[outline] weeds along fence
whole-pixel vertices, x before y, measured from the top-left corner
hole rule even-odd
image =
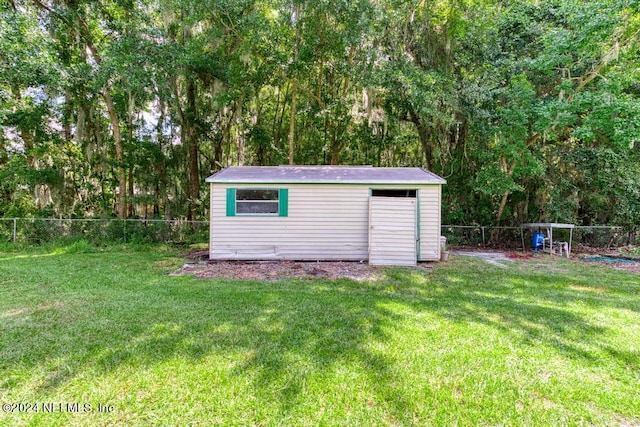
[[[4,219],[0,218],[0,242],[7,242],[17,244],[38,245],[63,240],[71,241],[84,240],[95,244],[116,243],[156,243],[160,242],[178,244],[208,243],[209,221],[203,221],[128,219],[124,220],[116,219],[53,219],[31,218],[14,218]]]
[[[526,249],[531,248],[531,235],[533,231],[516,227],[465,226],[453,225],[442,225],[441,235],[447,237],[447,244],[451,246],[457,246],[491,248]],[[585,248],[615,248],[624,246],[640,244],[640,231],[630,230],[617,226],[575,226],[573,230],[572,242],[575,249]],[[569,241],[570,235],[568,229],[554,229],[554,240]]]
[[[137,219],[80,219],[0,218],[0,243],[7,243],[35,245],[64,240],[70,241],[83,240],[96,244],[121,243],[159,243],[184,244],[207,243],[209,238],[209,221],[161,220]],[[519,227],[464,226],[457,225],[442,225],[441,235],[446,237],[448,246],[520,249],[530,247],[531,230],[523,230]],[[577,250],[581,247],[608,248],[630,245],[640,245],[640,232],[627,230],[622,227],[604,226],[576,226],[573,230],[573,245]],[[554,230],[554,240],[569,240],[568,230]]]

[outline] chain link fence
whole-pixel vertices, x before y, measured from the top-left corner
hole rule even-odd
[[[442,225],[441,234],[447,238],[447,244],[451,246],[474,247],[504,249],[529,249],[531,245],[531,238],[533,230],[529,230],[518,227],[463,226],[453,225]],[[573,249],[604,248],[615,248],[640,244],[640,232],[636,230],[628,230],[622,227],[614,226],[575,226],[573,230],[572,243]],[[568,229],[553,229],[554,240],[569,241],[570,233]]]
[[[160,220],[130,219],[125,220],[113,219],[70,219],[0,218],[0,243],[29,244],[41,244],[64,240],[70,241],[83,240],[96,244],[119,243],[159,243],[184,244],[208,243],[209,235],[209,221]],[[519,227],[503,227],[443,225],[441,229],[441,235],[446,237],[448,246],[477,247],[503,249],[528,249],[531,245],[531,230],[524,230]],[[576,226],[573,230],[573,249],[588,248],[613,248],[632,245],[640,245],[640,232],[613,226]],[[569,230],[554,230],[554,240],[569,240]]]
[[[0,242],[5,242],[17,244],[43,244],[62,240],[71,241],[84,240],[93,244],[118,243],[160,243],[183,244],[208,243],[209,221],[158,220],[130,219],[125,220],[113,219],[60,219],[18,218],[0,219]]]

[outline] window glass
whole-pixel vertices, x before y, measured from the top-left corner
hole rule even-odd
[[[279,212],[279,193],[277,189],[238,189],[236,192],[236,214],[241,214],[258,215],[262,214],[271,215],[277,215]]]
[[[278,201],[273,202],[237,201],[236,214],[278,214]]]
[[[236,200],[246,200],[251,201],[266,200],[278,200],[278,189],[236,189]]]

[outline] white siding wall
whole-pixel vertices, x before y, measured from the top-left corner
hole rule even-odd
[[[302,184],[256,185],[211,183],[211,194],[210,259],[270,260],[274,259],[317,260],[366,260],[368,256],[368,213],[370,188],[416,188],[416,186],[387,186]],[[262,216],[226,216],[226,190],[228,188],[288,188],[288,217]],[[421,226],[420,260],[439,260],[440,212],[440,185],[419,187]]]
[[[370,190],[365,186],[315,185],[228,185],[212,184],[211,189],[211,229],[210,258],[215,259],[240,259],[361,260],[367,259],[368,196]],[[288,188],[288,217],[226,216],[226,191],[227,187],[240,188]]]

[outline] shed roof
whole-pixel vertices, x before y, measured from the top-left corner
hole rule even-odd
[[[388,168],[365,166],[235,166],[226,168],[207,178],[205,182],[214,183],[251,183],[266,184],[299,183],[328,184],[344,183],[349,184],[446,184],[445,180],[432,172],[416,167],[404,167]]]

